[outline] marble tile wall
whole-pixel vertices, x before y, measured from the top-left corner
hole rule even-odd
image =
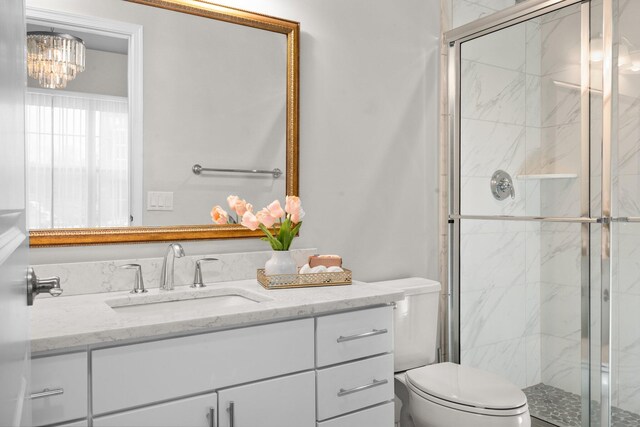
[[[614,226],[614,246],[613,253],[619,255],[614,259],[613,266],[614,270],[612,306],[613,316],[613,329],[612,338],[613,358],[612,362],[613,378],[611,384],[616,406],[635,413],[640,413],[640,385],[637,380],[640,376],[640,322],[640,267],[639,263],[640,255],[640,224],[618,224]]]
[[[157,258],[129,259],[107,261],[72,263],[31,265],[39,277],[59,276],[64,292],[61,297],[74,295],[129,290],[133,288],[134,280],[134,270],[120,269],[121,265],[132,263],[141,264],[145,288],[158,288],[163,261],[162,257]],[[174,268],[176,285],[184,285],[192,283],[195,269],[195,263],[199,258],[210,257],[218,258],[219,261],[201,263],[203,278],[205,282],[215,282],[248,279],[256,277],[256,268],[262,268],[271,255],[271,251],[257,251],[252,252],[187,256],[175,260]],[[298,265],[302,266],[307,262],[308,256],[317,253],[316,248],[291,250]],[[37,298],[45,298],[50,296],[44,293]]]
[[[539,56],[531,55],[529,49],[538,49],[537,26],[520,24],[462,44],[461,137],[461,210],[463,214],[488,215],[525,215],[530,204],[536,210],[540,204],[537,184],[515,179],[526,172],[528,153],[539,148],[538,120],[536,116],[538,101],[532,81],[539,69]],[[536,225],[516,222],[466,221],[462,223],[461,252],[461,362],[498,373],[523,388],[540,382],[540,281],[538,264],[531,261],[539,258],[539,231]],[[497,202],[491,194],[489,184],[492,174],[501,168],[513,175],[516,194],[515,198]]]
[[[640,223],[620,223],[613,226],[614,245],[613,250],[614,264],[612,308],[613,312],[613,361],[612,365],[613,373],[612,386],[616,407],[640,414],[640,327],[640,246]],[[618,77],[618,98],[614,108],[617,113],[617,140],[613,157],[617,160],[614,166],[614,202],[617,206],[613,215],[623,217],[640,217],[640,120],[640,74],[621,72]],[[634,0],[619,0],[619,33],[630,46],[631,53],[640,48],[640,30],[637,23],[637,18],[640,14],[640,3]]]
[[[463,214],[500,215],[579,216],[580,114],[579,92],[572,85],[579,84],[579,58],[571,54],[575,46],[580,53],[580,27],[577,7],[520,24],[467,43],[462,48],[462,73],[461,138],[462,210]],[[522,387],[542,382],[573,392],[580,391],[580,226],[505,222],[463,225],[461,273],[462,362],[501,373]],[[496,201],[488,191],[489,178],[496,169],[504,169],[514,177],[516,196],[514,200]],[[574,179],[531,179],[529,175],[575,173]],[[563,56],[555,50],[569,53]]]
[[[576,8],[569,8],[526,23],[524,33],[526,49],[512,52],[522,38],[522,30],[511,27],[509,40],[493,34],[491,50],[477,40],[471,53],[468,49],[463,75],[473,76],[463,89],[462,135],[474,135],[462,158],[464,213],[575,216],[580,215],[580,99],[575,86],[579,84],[580,23]],[[517,384],[528,385],[541,381],[574,393],[580,393],[580,231],[578,225],[536,224],[476,223],[466,226],[463,233],[461,270],[463,274],[462,321],[463,362],[505,374]],[[614,225],[613,341],[612,386],[614,406],[640,414],[640,329],[640,280],[640,224]],[[614,151],[614,207],[616,216],[640,216],[640,75],[620,74],[619,79],[619,98],[616,106],[618,139]],[[516,180],[517,199],[500,205],[485,196],[488,170],[498,167],[521,174],[573,173],[576,179]],[[445,0],[450,26],[455,27],[510,6],[513,2],[497,0]],[[620,0],[620,32],[635,46],[640,47],[640,36],[635,18],[640,14],[640,4],[631,0]],[[601,137],[601,100],[594,91],[591,105],[592,153],[599,153]],[[599,227],[592,227],[592,293],[599,290]],[[600,210],[599,155],[592,157],[592,212]],[[593,339],[599,342],[599,305],[596,300],[592,303]],[[446,149],[448,141],[442,138],[441,182],[446,183]],[[592,70],[593,85],[598,89],[599,73],[597,67]],[[525,311],[516,313],[509,304],[518,304]],[[501,258],[510,267],[503,268],[493,260]],[[446,276],[446,259],[443,255],[442,272]],[[446,223],[441,238],[446,242]],[[524,123],[520,112],[524,100]],[[600,381],[597,371],[593,381]]]
[[[575,179],[549,179],[540,181],[540,213],[545,216],[580,217],[581,147],[580,116],[580,9],[576,6],[563,9],[540,18],[540,73],[538,90],[540,94],[540,150],[532,166],[533,172],[540,174],[575,174]],[[546,223],[541,225],[540,241],[541,341],[541,379],[543,383],[577,394],[581,392],[580,366],[581,290],[581,238],[579,225]]]
[[[453,28],[466,24],[480,18],[494,13],[497,11],[513,6],[516,2],[515,0],[449,0],[451,4],[452,18],[451,24]]]

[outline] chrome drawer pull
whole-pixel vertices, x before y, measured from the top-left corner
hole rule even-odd
[[[378,335],[385,334],[389,331],[387,329],[383,329],[379,330],[374,329],[372,331],[350,336],[342,336],[338,337],[337,342],[339,343],[364,338]]]
[[[215,427],[215,409],[214,407],[210,407],[209,409],[209,413],[207,415],[208,420],[209,424],[209,427]]]
[[[34,399],[46,397],[63,394],[65,389],[61,388],[51,389],[45,388],[43,391],[35,393],[30,394],[30,399]]]
[[[374,379],[372,383],[345,390],[341,388],[337,395],[339,397],[369,389],[375,387],[389,383],[387,379],[381,380],[376,380]]]
[[[230,401],[229,404],[228,408],[229,418],[229,427],[234,427],[235,425],[235,405],[233,401]]]

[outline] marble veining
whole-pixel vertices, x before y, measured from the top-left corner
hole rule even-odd
[[[500,372],[500,375],[509,379],[515,385],[522,388],[527,385],[527,381],[526,377],[527,373],[526,367],[527,357],[525,338],[515,338],[488,345],[477,346],[463,353],[461,361],[462,365],[468,365],[476,367],[480,369],[492,372]]]
[[[463,57],[468,60],[486,64],[497,67],[518,71],[524,71],[526,51],[520,48],[525,44],[526,31],[524,26],[520,25],[515,25],[496,32],[490,33],[463,43]],[[506,56],[504,52],[510,52]]]
[[[580,72],[581,35],[580,5],[573,5],[463,44],[462,80],[461,169],[462,213],[484,215],[531,215],[573,217],[581,216],[580,198],[582,175]],[[565,393],[580,393],[580,306],[582,278],[580,225],[571,224],[526,224],[498,221],[463,221],[461,255],[461,354],[463,362],[502,374],[517,384],[532,385],[543,383]],[[611,386],[614,406],[640,414],[640,340],[637,329],[640,292],[640,225],[616,223],[614,227],[613,316]],[[637,119],[640,112],[640,87],[637,75],[620,74],[618,85],[619,93],[614,108],[617,142],[614,146],[613,177],[615,216],[640,216],[640,133]],[[599,212],[601,195],[600,185],[602,126],[602,98],[595,90],[591,95],[590,137],[591,141],[591,212]],[[516,200],[494,202],[488,189],[488,178],[498,167],[512,174],[573,173],[579,176],[575,179],[516,182]],[[452,0],[453,26],[482,17],[513,4],[495,0]],[[640,42],[634,39],[638,1],[622,0],[619,5],[620,31],[636,47]],[[600,271],[600,226],[592,226],[592,293],[598,294]],[[600,72],[596,66],[592,71],[592,83],[597,90],[600,84]],[[595,332],[599,327],[598,315],[592,317]],[[511,304],[520,308],[520,313],[510,309]],[[594,304],[592,313],[599,313],[599,306]],[[600,348],[594,344],[593,350],[596,355]]]
[[[523,125],[525,124],[525,72],[511,70],[470,61],[462,59],[462,73],[463,77],[461,85],[461,117],[468,118]]]
[[[105,344],[111,344],[119,341],[142,339],[210,330],[222,329],[320,314],[394,302],[403,299],[403,292],[373,284],[355,282],[351,285],[339,286],[274,290],[266,290],[254,279],[216,283],[206,282],[207,288],[193,290],[187,286],[177,287],[172,291],[150,290],[148,294],[133,295],[126,291],[78,295],[64,298],[37,299],[31,310],[31,348],[33,353]],[[169,313],[165,310],[156,314],[118,313],[106,302],[115,299],[128,299],[131,304],[138,298],[150,298],[167,299],[166,295],[185,293],[211,296],[217,289],[236,292],[254,299],[258,297],[261,302],[217,309],[214,313],[205,309],[195,310],[176,310]]]
[[[507,340],[523,337],[526,329],[526,316],[521,303],[525,300],[525,285],[515,285],[508,288],[487,289],[482,291],[466,292],[461,302],[461,335],[460,340],[465,352],[472,348]]]
[[[525,233],[508,233],[467,234],[461,237],[461,281],[465,283],[464,292],[470,292],[492,288],[509,287],[518,283],[525,284],[525,248],[524,241]],[[477,256],[481,252],[483,256]]]
[[[514,0],[451,0],[452,20],[452,24],[454,28],[461,25],[468,23],[477,19],[494,13],[497,11],[510,7],[514,5]]]
[[[145,288],[158,288],[163,261],[162,257],[157,258],[128,259],[92,262],[32,265],[39,277],[56,276],[61,277],[61,286],[64,290],[63,296],[131,290],[133,286],[134,271],[119,269],[121,265],[133,263],[141,264]],[[198,259],[208,257],[216,258],[220,261],[202,263],[201,267],[204,280],[216,282],[247,279],[255,277],[257,268],[262,268],[271,255],[271,251],[257,251],[255,252],[198,255],[176,258],[174,265],[175,283],[184,285],[192,283],[195,270],[195,263]],[[310,255],[317,253],[316,248],[291,250],[298,266],[304,265]],[[40,295],[38,299],[46,298],[48,295]]]
[[[481,177],[490,178],[495,170],[500,169],[515,171],[519,171],[524,163],[525,159],[525,146],[524,141],[526,133],[524,126],[469,119],[461,119],[461,135],[464,135],[463,139],[461,157],[461,175],[467,177]]]

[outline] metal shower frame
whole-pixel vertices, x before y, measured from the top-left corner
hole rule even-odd
[[[450,361],[460,362],[460,220],[469,220],[558,222],[581,224],[581,349],[582,425],[586,427],[590,426],[591,408],[591,365],[592,361],[591,340],[591,298],[599,298],[600,314],[600,427],[611,426],[611,403],[610,374],[611,352],[611,294],[612,275],[611,252],[614,237],[611,229],[613,222],[640,222],[640,218],[613,218],[612,213],[612,142],[616,140],[613,105],[617,95],[617,69],[614,60],[617,56],[617,47],[615,43],[617,26],[613,24],[618,0],[602,0],[602,37],[603,41],[602,84],[603,125],[602,130],[602,188],[601,211],[594,214],[591,210],[590,126],[591,122],[590,99],[591,76],[590,68],[591,0],[530,0],[444,33],[445,42],[448,47],[448,68],[446,77],[448,118],[446,128],[449,150],[448,250],[449,254],[448,285],[445,329],[446,352]],[[580,3],[581,17],[581,190],[579,217],[503,216],[462,215],[460,211],[460,122],[461,44],[465,42],[548,13]],[[590,270],[591,240],[591,224],[598,224],[601,228],[601,295],[592,294]]]

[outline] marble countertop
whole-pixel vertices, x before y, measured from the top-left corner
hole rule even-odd
[[[35,353],[128,341],[230,328],[246,325],[289,319],[394,302],[403,299],[403,292],[377,285],[358,282],[345,286],[266,290],[254,279],[246,280],[212,283],[201,289],[193,289],[188,286],[178,286],[172,291],[161,291],[151,288],[148,293],[134,295],[126,291],[79,295],[66,297],[36,299],[31,309],[31,350]],[[229,303],[222,301],[213,308],[201,298],[213,301],[218,296],[230,294],[246,298],[229,298]],[[160,303],[175,299],[187,300],[185,305],[172,303],[147,305],[141,310],[141,302]]]

